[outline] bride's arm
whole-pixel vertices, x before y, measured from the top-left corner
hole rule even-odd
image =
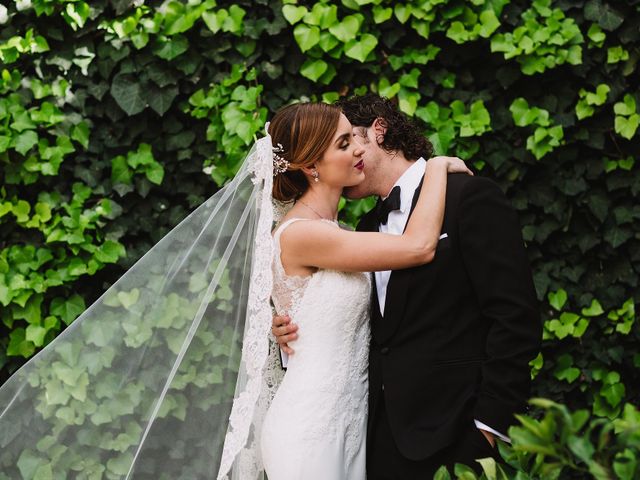
[[[313,267],[346,271],[375,271],[399,269],[429,263],[434,257],[443,220],[447,177],[448,171],[469,171],[461,160],[456,160],[449,157],[434,157],[427,162],[425,178],[418,201],[403,235],[399,235],[371,232],[354,232],[336,228],[323,222],[297,222],[284,231],[281,238],[282,252],[282,260],[285,265]]]

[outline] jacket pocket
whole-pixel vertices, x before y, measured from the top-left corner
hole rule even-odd
[[[448,250],[451,246],[451,241],[450,237],[440,238],[437,244],[436,251],[436,255],[438,251],[442,252]]]

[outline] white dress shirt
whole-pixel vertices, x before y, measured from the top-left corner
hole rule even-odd
[[[379,232],[398,235],[402,234],[408,219],[414,194],[424,175],[426,168],[426,161],[422,158],[420,158],[404,172],[394,185],[401,187],[400,205],[400,209],[389,213],[387,223],[379,225]],[[377,271],[375,274],[376,286],[381,314],[384,315],[385,302],[386,298],[386,291],[391,271]]]
[[[420,158],[404,172],[394,185],[401,187],[400,205],[400,209],[389,213],[387,223],[378,225],[380,232],[398,235],[402,234],[408,220],[414,194],[424,176],[426,168],[426,159]],[[377,271],[375,274],[376,287],[381,315],[384,315],[384,311],[386,302],[386,293],[391,271]],[[478,420],[474,420],[477,428],[488,431],[505,441],[510,442],[509,438]],[[446,232],[441,237],[447,236]]]

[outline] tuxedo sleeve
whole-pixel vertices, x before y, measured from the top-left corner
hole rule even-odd
[[[475,419],[502,432],[507,432],[509,426],[515,423],[514,413],[522,412],[530,395],[530,368],[528,364],[539,352],[541,340],[541,321],[530,268],[516,213],[496,183],[484,178],[475,178],[467,182],[462,193],[458,216],[459,240],[464,263],[477,297],[482,318],[489,326],[485,349],[486,358],[482,367],[482,379],[473,413]]]

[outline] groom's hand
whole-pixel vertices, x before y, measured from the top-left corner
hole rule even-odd
[[[283,352],[287,353],[288,355],[292,355],[295,351],[290,347],[288,345],[288,343],[298,338],[297,331],[299,327],[295,324],[291,323],[291,320],[288,316],[285,315],[281,316],[275,316],[272,320],[272,332],[281,348]]]
[[[496,444],[495,436],[492,433],[482,429],[479,429],[480,431],[484,436],[493,448],[495,448]]]

